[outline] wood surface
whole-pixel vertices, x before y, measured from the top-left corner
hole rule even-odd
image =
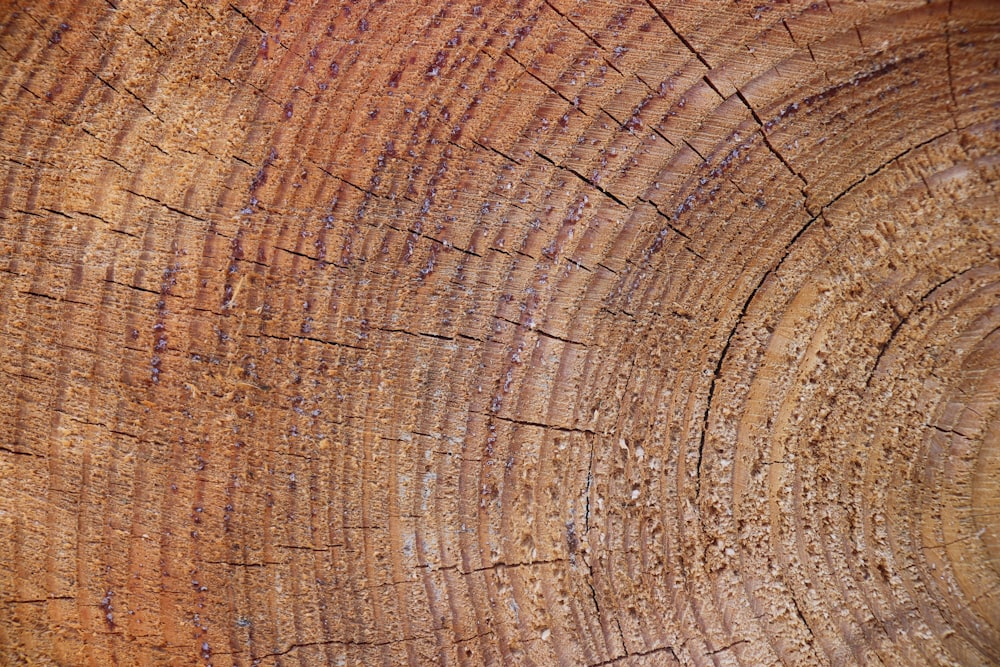
[[[2,0],[0,17],[0,665],[631,665],[1000,665],[1000,5],[996,1],[430,0]]]

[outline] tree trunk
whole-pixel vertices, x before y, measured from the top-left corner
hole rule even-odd
[[[1000,664],[1000,12],[994,1],[767,2],[639,0],[405,1],[18,0],[0,7],[0,660],[1,665],[629,665]]]

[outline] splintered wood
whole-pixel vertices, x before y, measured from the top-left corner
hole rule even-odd
[[[1000,12],[994,1],[769,2],[640,0],[386,1],[10,0],[0,13],[0,665],[841,665],[1000,665]]]

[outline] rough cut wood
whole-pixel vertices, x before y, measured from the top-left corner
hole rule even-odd
[[[1000,663],[1000,15],[996,2],[564,0],[377,1],[9,0],[0,7],[0,658],[2,665],[980,665]]]

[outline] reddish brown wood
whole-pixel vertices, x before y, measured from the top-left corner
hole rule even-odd
[[[523,2],[59,0],[0,5],[0,665],[68,665],[981,665],[1000,663],[1000,14],[994,1],[772,2],[629,0]]]

